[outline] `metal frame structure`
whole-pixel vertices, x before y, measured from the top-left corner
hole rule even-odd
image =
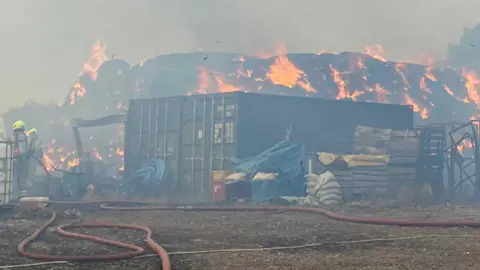
[[[448,191],[448,199],[453,202],[460,198],[466,198],[463,196],[458,196],[463,192],[463,188],[466,184],[470,184],[474,189],[474,197],[477,198],[480,194],[480,153],[478,148],[479,138],[479,130],[480,124],[479,120],[472,120],[465,123],[459,123],[455,122],[439,124],[434,124],[417,128],[422,133],[436,133],[437,137],[444,133],[444,144],[434,146],[429,141],[431,136],[422,137],[425,145],[420,149],[419,158],[419,169],[418,174],[419,178],[425,177],[430,174],[429,179],[440,182]],[[426,172],[432,160],[437,160],[437,164],[442,160],[444,166],[436,170],[438,174]],[[443,185],[444,176],[443,171],[446,171],[447,186]],[[432,145],[435,150],[432,154]],[[463,147],[465,151],[459,151]],[[432,140],[439,140],[435,138]]]
[[[11,199],[12,195],[13,181],[13,165],[14,161],[13,148],[13,142],[4,140],[0,140],[0,148],[2,152],[0,155],[0,198],[0,205],[4,205],[9,203]]]
[[[419,131],[420,139],[419,152],[417,162],[418,163],[417,170],[417,180],[419,184],[428,183],[430,184],[435,201],[439,202],[445,200],[445,193],[444,176],[445,162],[446,158],[445,154],[447,147],[447,142],[446,135],[447,125],[443,124],[438,125],[432,125],[415,128]]]
[[[451,199],[455,199],[462,191],[463,183],[469,182],[474,188],[474,195],[476,198],[480,190],[480,157],[478,147],[479,125],[479,120],[472,120],[467,123],[454,125],[449,132],[450,144],[448,149],[449,157],[449,162],[447,163],[449,188]],[[471,157],[467,157],[459,151],[459,146],[464,146],[466,142],[469,147],[468,151],[473,153]]]

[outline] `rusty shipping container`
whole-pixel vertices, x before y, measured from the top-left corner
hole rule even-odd
[[[170,190],[183,193],[203,194],[204,198],[209,198],[212,171],[232,169],[232,158],[244,158],[258,154],[284,139],[289,130],[291,138],[304,143],[307,152],[315,152],[322,151],[338,153],[347,153],[352,151],[354,131],[357,125],[402,130],[413,128],[413,111],[411,106],[370,103],[362,102],[329,100],[313,98],[239,92],[214,94],[130,100],[128,118],[125,129],[125,172],[127,177],[148,159],[157,158],[164,159],[171,172],[168,177]]]

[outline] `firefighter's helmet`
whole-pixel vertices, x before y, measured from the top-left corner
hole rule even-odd
[[[32,129],[28,130],[27,135],[29,136],[33,134],[37,134],[38,133],[36,128],[30,128]]]
[[[15,130],[24,129],[25,127],[25,123],[23,121],[19,120],[20,121],[16,121],[12,126],[13,130]]]

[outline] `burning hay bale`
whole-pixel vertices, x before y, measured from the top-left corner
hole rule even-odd
[[[435,69],[430,66],[391,62],[372,50],[367,50],[363,53],[317,54],[288,54],[283,46],[274,56],[262,58],[226,53],[208,53],[208,61],[202,60],[205,53],[170,54],[151,58],[133,66],[121,59],[109,59],[105,51],[106,47],[97,41],[92,48],[92,55],[84,67],[84,71],[73,85],[61,106],[48,106],[28,104],[23,107],[9,111],[6,116],[8,124],[19,118],[28,123],[34,123],[47,145],[46,154],[47,163],[67,168],[76,162],[75,151],[68,126],[68,120],[77,117],[89,119],[107,115],[122,113],[127,109],[128,99],[156,97],[169,95],[200,94],[216,92],[247,91],[289,95],[318,97],[330,99],[349,99],[355,101],[406,104],[413,106],[418,121],[465,120],[476,113],[477,105],[477,95],[479,84],[474,73],[467,71],[459,71],[452,69]],[[87,132],[91,142],[90,151],[98,153],[97,158],[116,164],[119,169],[123,168],[122,157],[116,154],[123,152],[123,131],[116,126]],[[99,145],[106,147],[94,149]]]

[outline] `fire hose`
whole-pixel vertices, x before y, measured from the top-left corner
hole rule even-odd
[[[61,204],[89,204],[97,206],[104,211],[218,211],[274,211],[297,212],[319,214],[334,220],[346,222],[377,225],[424,227],[480,227],[480,221],[468,220],[453,220],[445,221],[423,220],[399,220],[388,218],[375,218],[357,217],[336,213],[320,208],[296,207],[252,206],[248,207],[242,206],[229,207],[207,206],[161,206],[138,202],[114,201],[116,202],[51,202],[52,205]],[[140,230],[146,232],[146,241],[148,245],[161,259],[163,270],[171,270],[171,263],[167,251],[151,238],[152,234],[151,230],[145,226],[122,224],[98,223],[87,223],[72,225],[62,225],[58,226],[56,231],[61,235],[67,237],[86,240],[102,244],[119,247],[132,250],[133,251],[106,255],[96,255],[92,256],[86,255],[81,256],[73,255],[51,255],[25,251],[25,247],[37,239],[41,233],[45,231],[56,219],[57,214],[53,211],[52,217],[44,224],[32,234],[23,240],[18,246],[18,252],[24,256],[32,259],[48,261],[96,261],[128,259],[144,253],[144,248],[135,245],[123,242],[85,234],[67,231],[67,229],[82,228],[118,228]]]

